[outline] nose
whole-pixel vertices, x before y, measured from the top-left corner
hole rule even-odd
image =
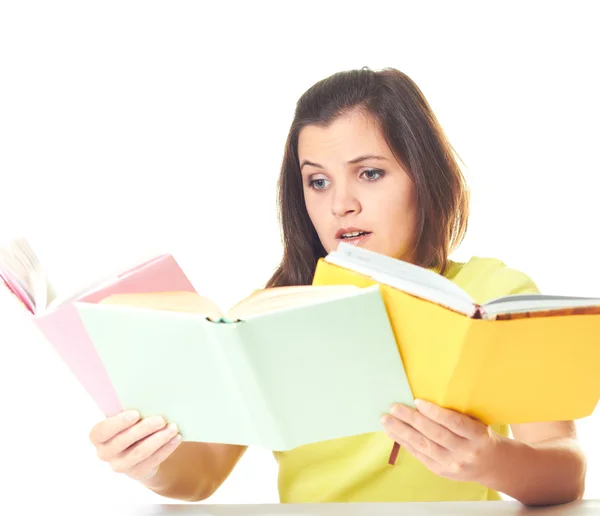
[[[358,214],[361,210],[360,202],[348,184],[341,184],[339,183],[335,185],[332,200],[332,214],[337,217],[342,217],[351,214]]]

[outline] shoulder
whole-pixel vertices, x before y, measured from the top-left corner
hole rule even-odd
[[[529,293],[539,293],[539,289],[532,278],[524,272],[509,266],[498,258],[473,256],[466,262],[450,261],[446,277],[468,292],[476,302],[483,303],[502,296]]]

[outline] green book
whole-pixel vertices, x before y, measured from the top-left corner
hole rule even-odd
[[[214,304],[195,293],[124,294],[112,296],[99,304],[79,302],[75,305],[124,409],[138,409],[142,417],[158,414],[177,424],[184,440],[257,446],[276,451],[283,451],[310,443],[382,430],[380,416],[397,402],[414,406],[412,394],[378,285],[366,288],[349,286],[291,287],[265,290],[237,305],[227,314],[222,314]]]

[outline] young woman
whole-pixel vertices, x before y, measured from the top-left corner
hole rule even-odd
[[[461,243],[467,227],[468,193],[451,147],[420,89],[408,76],[392,68],[377,72],[366,69],[338,73],[315,84],[299,100],[286,145],[279,185],[279,201],[284,247],[283,259],[267,287],[311,284],[316,262],[343,241],[432,269],[460,285],[480,302],[502,295],[538,291],[529,277],[495,259],[474,258],[465,263],[452,262],[447,256]],[[528,505],[563,503],[582,497],[586,469],[584,456],[576,442],[575,426],[572,421],[511,425],[512,439],[508,427],[489,427],[474,419],[423,401],[415,409],[395,405],[382,420],[381,432],[312,444],[275,455],[279,465],[279,489],[281,502],[496,500],[502,492]],[[163,496],[190,501],[206,499],[223,483],[244,452],[246,447],[181,441],[176,429],[159,417],[140,418],[134,410],[108,418],[93,427],[90,436],[100,458],[110,463],[115,471],[125,473]],[[393,440],[401,446],[395,465],[387,464]]]

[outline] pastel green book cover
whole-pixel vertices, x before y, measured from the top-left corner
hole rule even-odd
[[[159,414],[178,424],[184,440],[252,445],[280,451],[319,441],[381,430],[379,418],[395,402],[413,404],[413,399],[378,286],[373,286],[336,299],[321,300],[312,304],[250,316],[234,323],[212,322],[202,315],[101,304],[76,303],[76,307],[124,407],[138,409],[143,416]]]

